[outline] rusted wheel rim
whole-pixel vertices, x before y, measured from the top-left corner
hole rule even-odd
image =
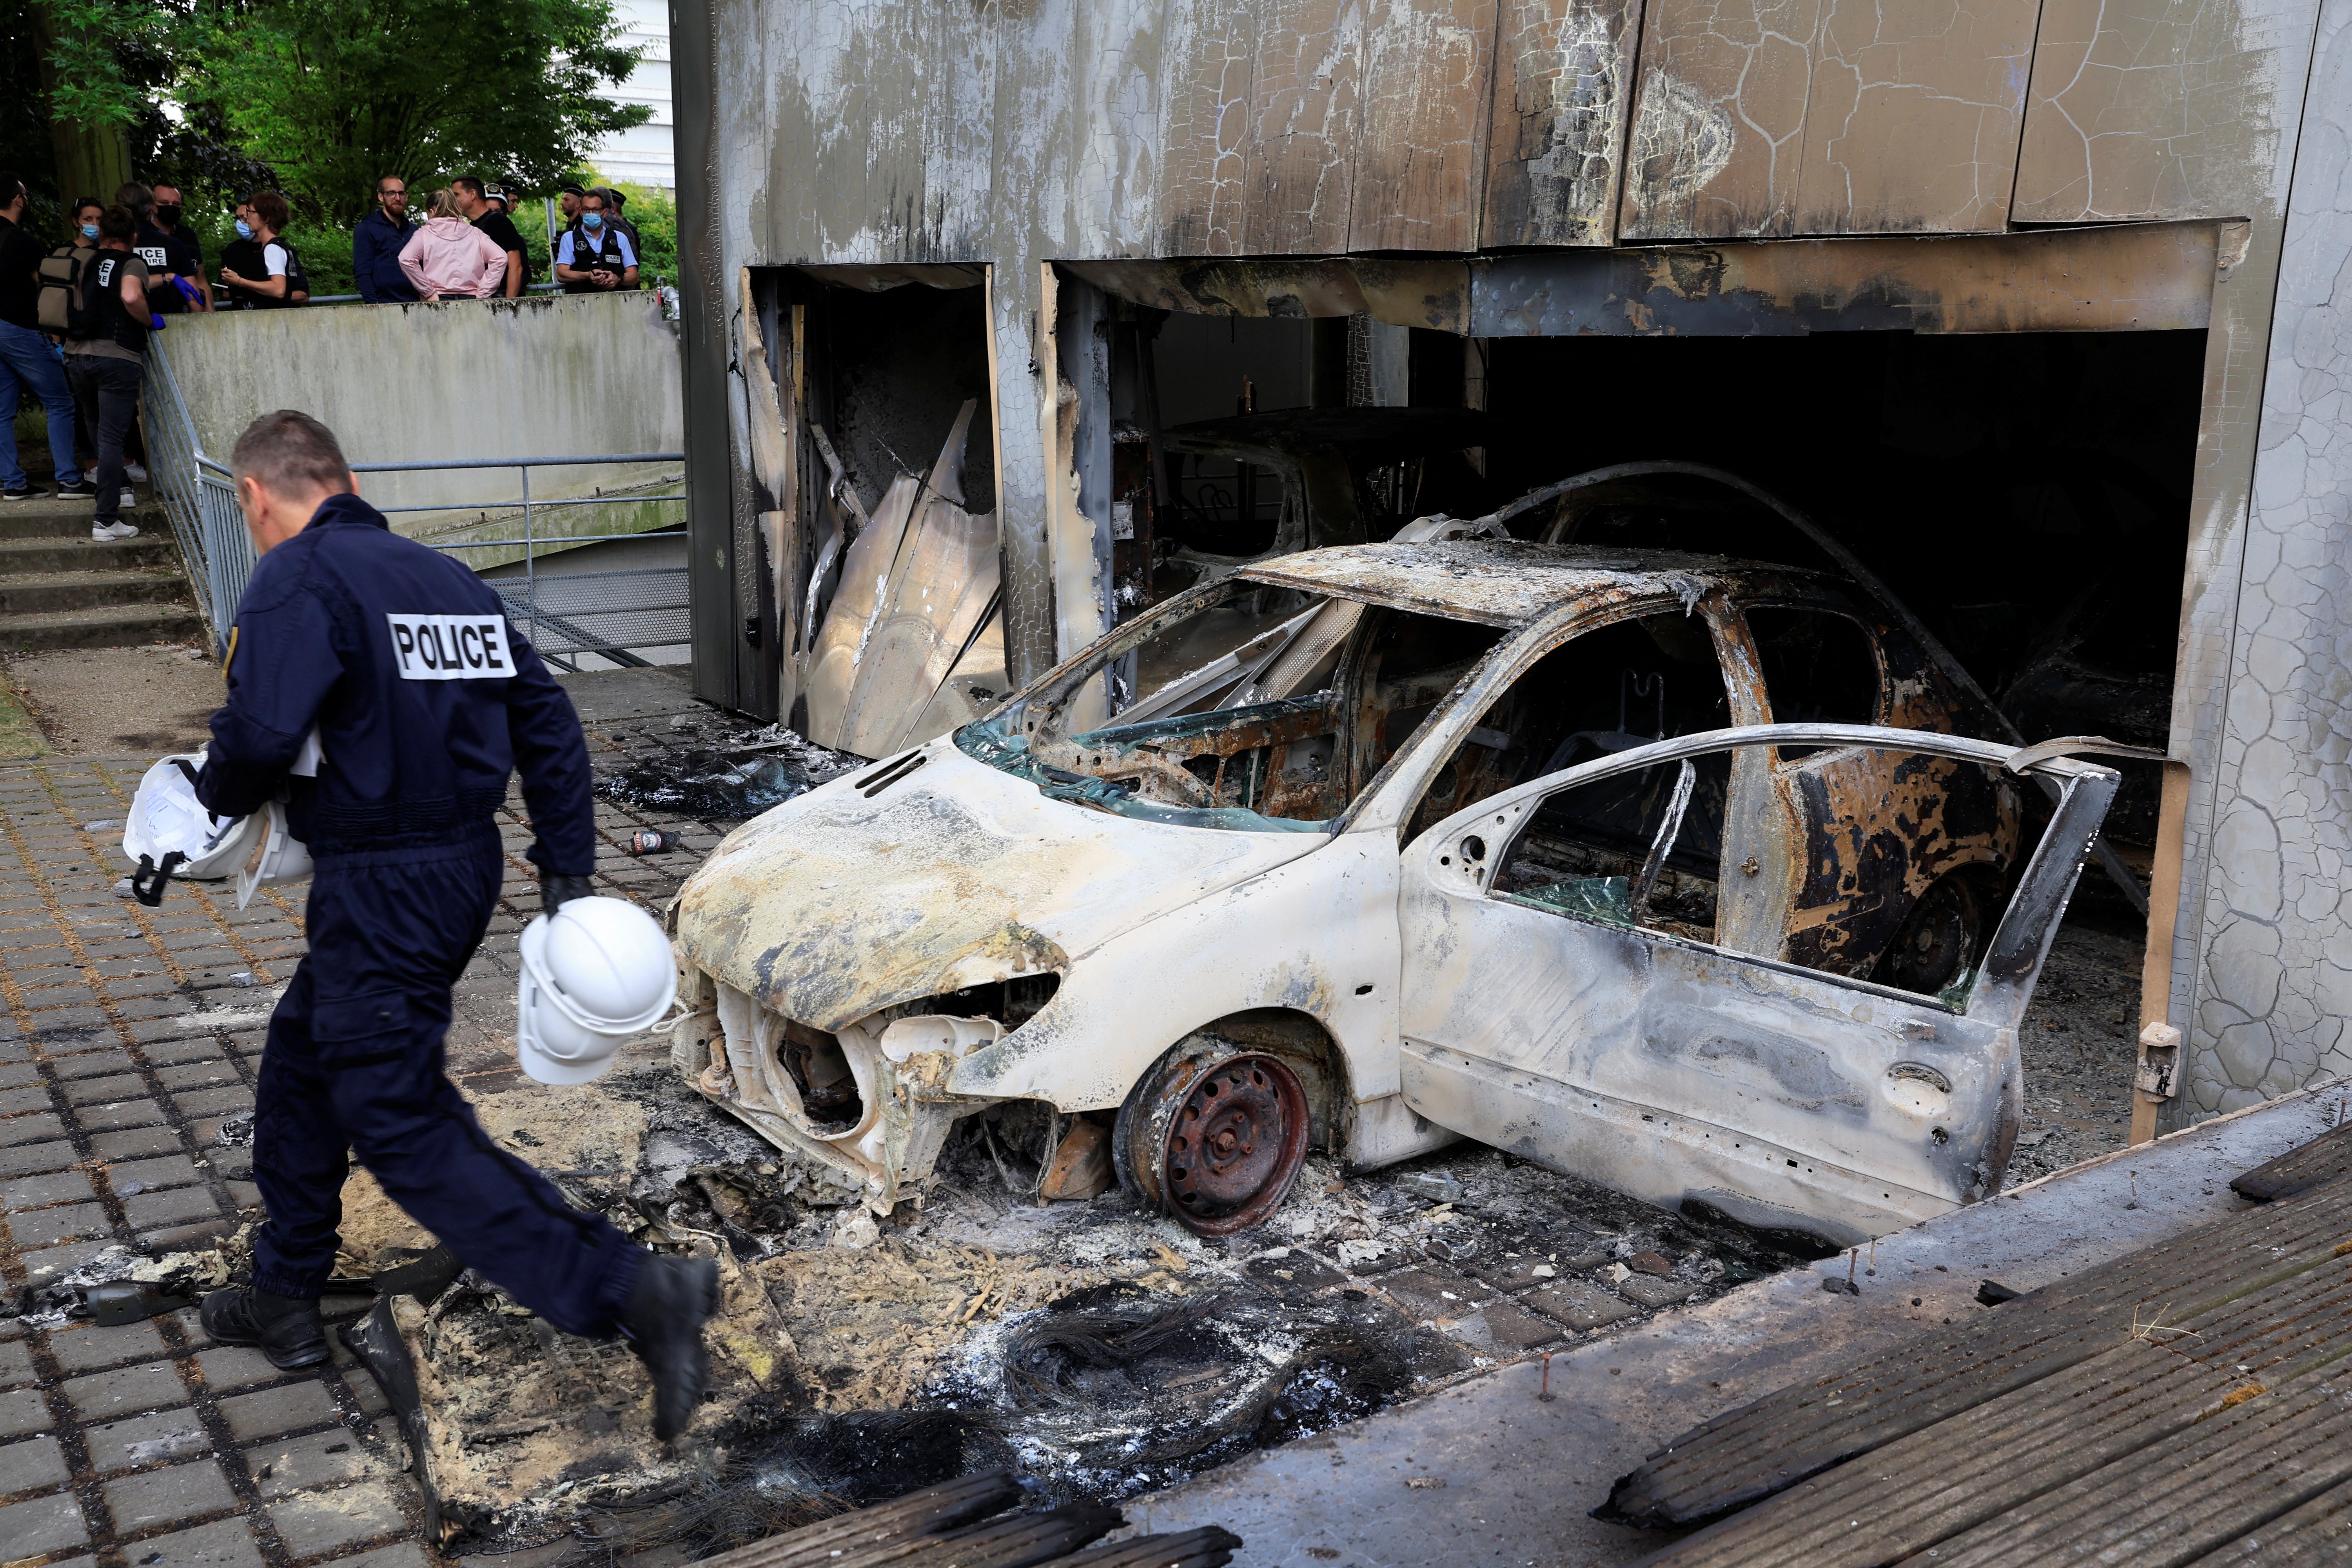
[[[1202,1235],[1226,1235],[1261,1222],[1279,1205],[1304,1159],[1310,1126],[1305,1093],[1294,1071],[1276,1058],[1252,1053],[1219,1059],[1193,1078],[1171,1118],[1164,1153],[1162,1184],[1169,1209],[1186,1228]]]

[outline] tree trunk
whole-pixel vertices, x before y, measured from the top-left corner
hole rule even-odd
[[[51,115],[51,129],[61,206],[70,209],[70,204],[87,195],[110,204],[117,188],[133,178],[129,143],[121,127],[68,121]],[[55,102],[54,26],[44,5],[35,4],[26,7],[32,20],[43,92]]]

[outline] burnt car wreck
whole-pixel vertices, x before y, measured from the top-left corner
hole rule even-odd
[[[680,1074],[772,1142],[832,1167],[879,1213],[923,1194],[956,1121],[1009,1102],[1039,1102],[1075,1144],[1107,1140],[1120,1184],[1201,1236],[1258,1225],[1280,1206],[1310,1149],[1367,1171],[1469,1137],[1650,1202],[1847,1246],[1997,1192],[2017,1133],[2022,1089],[2016,1033],[2050,942],[2117,784],[2114,771],[2054,752],[1978,740],[2000,717],[1909,617],[1839,574],[1708,555],[1510,538],[1514,522],[1559,538],[1575,513],[1561,503],[1463,522],[1426,517],[1382,542],[1225,561],[974,720],[828,783],[738,829],[685,887],[670,912],[689,1015],[671,1034]]]

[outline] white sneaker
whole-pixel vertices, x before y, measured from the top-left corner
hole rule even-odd
[[[133,490],[126,486],[121,492],[119,505],[126,508],[134,507],[138,504],[136,496]]]
[[[108,542],[137,537],[141,531],[134,525],[118,522],[110,525],[94,524],[91,531],[94,542]]]
[[[124,470],[127,479],[135,483],[143,483],[148,481],[150,477],[148,470],[142,465],[136,463],[125,462]]]

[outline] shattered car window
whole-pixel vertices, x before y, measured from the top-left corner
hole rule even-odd
[[[1394,749],[1501,637],[1494,627],[1232,578],[1138,638],[1115,638],[1048,689],[957,732],[957,745],[973,758],[1035,781],[1046,796],[1147,820],[1251,831],[1328,831]],[[1115,710],[1108,720],[1074,731],[1067,718],[1087,693],[1106,691]]]
[[[1982,765],[1891,750],[1849,749],[1813,757],[1790,789],[1774,784],[1764,746],[1733,748],[1589,781],[1547,795],[1521,825],[1489,887],[1489,896],[1599,924],[1646,931],[1912,993],[1962,1008],[2023,854],[2014,788]]]

